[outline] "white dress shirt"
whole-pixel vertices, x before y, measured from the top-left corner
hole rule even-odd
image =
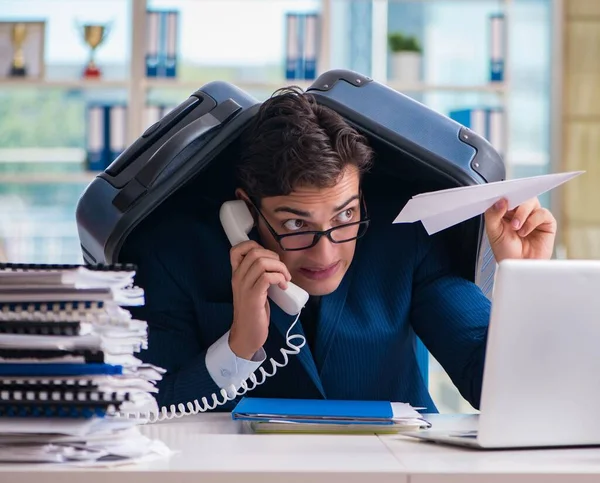
[[[266,359],[266,353],[262,347],[254,354],[251,360],[244,359],[237,356],[231,349],[228,341],[230,332],[228,330],[224,335],[212,344],[207,351],[205,362],[210,375],[219,388],[226,388],[228,396],[232,399],[236,394],[231,390],[231,384],[238,390],[241,386],[243,381],[249,378],[252,373],[257,370]]]

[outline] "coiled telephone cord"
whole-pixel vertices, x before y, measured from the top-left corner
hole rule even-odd
[[[286,332],[286,343],[289,348],[281,348],[280,351],[283,357],[283,363],[278,362],[274,358],[268,359],[272,366],[272,372],[268,373],[262,366],[258,369],[262,378],[259,380],[254,372],[252,373],[247,380],[242,381],[240,389],[236,389],[234,385],[229,385],[229,389],[232,396],[229,395],[226,388],[222,388],[219,393],[212,393],[212,403],[209,403],[207,397],[203,397],[200,403],[197,399],[186,403],[179,403],[177,407],[173,404],[168,407],[162,406],[158,412],[143,412],[133,413],[129,412],[119,413],[115,416],[129,419],[133,418],[146,420],[150,423],[197,414],[211,410],[249,392],[265,382],[267,378],[275,375],[278,369],[286,366],[289,361],[288,355],[297,355],[302,347],[306,344],[306,339],[300,334],[289,334],[296,324],[300,314],[298,314],[295,319]],[[295,340],[300,340],[300,343],[293,344]],[[220,394],[221,400],[218,399]]]

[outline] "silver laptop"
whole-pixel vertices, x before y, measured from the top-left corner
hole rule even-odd
[[[431,441],[488,449],[554,447],[600,445],[600,260],[507,260],[499,264],[492,301],[492,307],[479,416],[475,431],[439,431],[433,425],[431,429],[403,434]]]

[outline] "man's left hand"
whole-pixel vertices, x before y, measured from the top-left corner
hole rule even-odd
[[[538,198],[534,198],[525,202],[509,212],[507,200],[503,199],[487,210],[484,215],[487,235],[496,260],[498,263],[505,259],[549,259],[552,255],[557,226],[556,220],[549,210],[542,208]]]

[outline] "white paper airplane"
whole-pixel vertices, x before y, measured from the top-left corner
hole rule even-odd
[[[494,205],[499,200],[507,198],[510,210],[530,199],[538,196],[584,173],[584,171],[569,172],[550,174],[455,188],[418,194],[408,201],[396,218],[393,223],[410,223],[421,221],[426,230],[430,235],[481,214]]]

